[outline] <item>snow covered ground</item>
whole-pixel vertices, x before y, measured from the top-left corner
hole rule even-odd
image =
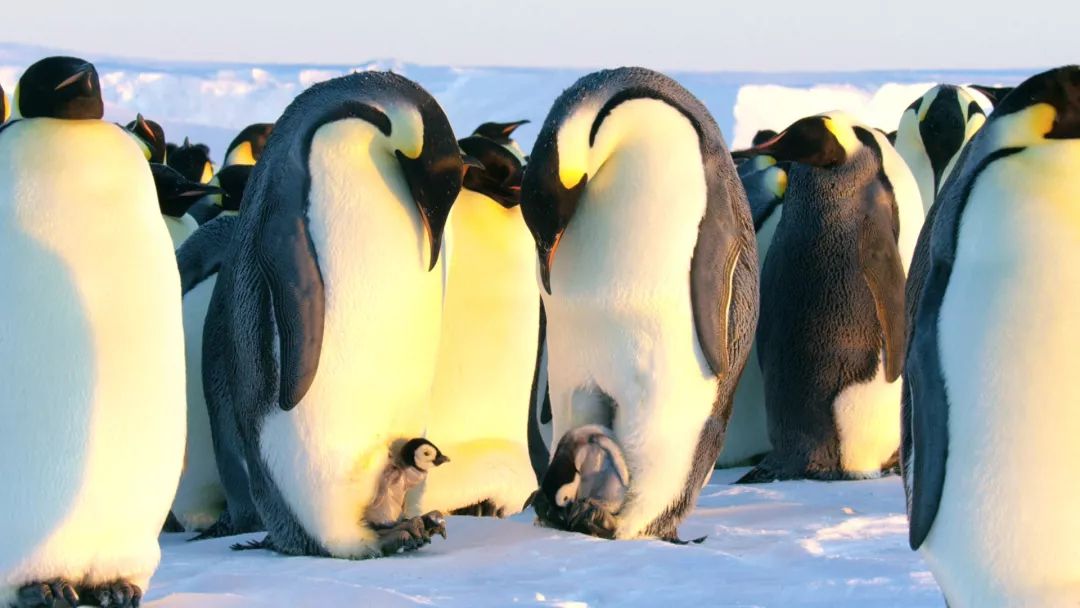
[[[938,587],[918,555],[908,550],[902,488],[898,477],[853,482],[784,482],[758,486],[730,486],[746,469],[718,470],[704,491],[695,512],[679,529],[683,538],[709,537],[702,545],[677,546],[657,541],[607,541],[533,526],[531,512],[503,520],[450,517],[447,540],[438,538],[418,552],[377,560],[354,562],[321,558],[285,557],[262,551],[233,552],[228,547],[238,539],[259,538],[255,535],[194,543],[185,542],[187,535],[163,536],[163,559],[148,595],[150,608],[208,608],[302,606],[551,606],[574,607],[597,606],[850,607],[943,607]]]

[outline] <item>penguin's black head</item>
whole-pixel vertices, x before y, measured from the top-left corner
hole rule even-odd
[[[772,139],[778,135],[777,131],[770,129],[763,129],[756,132],[752,139],[752,146],[758,146]]]
[[[463,187],[491,198],[507,209],[512,208],[520,203],[521,184],[523,173],[523,167],[518,157],[502,145],[485,137],[471,136],[459,141],[459,147],[470,157],[479,161],[479,166],[469,166],[464,177]]]
[[[214,174],[213,165],[210,159],[210,151],[207,145],[201,144],[192,144],[186,137],[183,144],[172,151],[167,152],[167,165],[178,171],[188,180],[204,184],[209,182]]]
[[[227,148],[224,166],[239,164],[244,165],[254,165],[261,156],[267,140],[274,127],[274,123],[254,123],[244,128],[232,141]]]
[[[44,117],[66,119],[102,119],[104,108],[98,74],[91,63],[72,57],[55,56],[43,59],[31,65],[21,76],[15,94],[14,107],[19,116],[26,118]]]
[[[135,120],[127,124],[125,128],[138,140],[148,161],[152,163],[165,164],[167,156],[165,139],[162,127],[154,121],[144,119],[142,115],[138,114]]]
[[[831,168],[844,163],[847,158],[847,153],[838,133],[843,128],[836,125],[831,117],[824,115],[819,115],[800,119],[776,136],[747,150],[748,155],[768,154],[779,161],[796,162],[823,168]]]
[[[235,164],[225,167],[218,172],[211,183],[215,183],[222,189],[222,195],[217,203],[224,211],[239,212],[242,205],[243,196],[246,185],[253,169],[252,165]]]
[[[472,134],[474,136],[484,137],[503,145],[508,145],[511,141],[511,134],[519,127],[530,122],[528,119],[504,123],[494,122],[486,122],[477,127]]]
[[[550,526],[563,528],[567,526],[568,504],[576,498],[576,488],[575,483],[578,478],[574,451],[568,442],[561,440],[553,458],[540,483],[540,487],[532,499],[532,505],[540,521]]]
[[[973,84],[968,87],[983,94],[991,103],[995,107],[1009,94],[1014,90],[1014,87],[995,87]]]
[[[995,108],[992,115],[996,122],[1001,122],[1003,118],[1013,114],[1027,113],[1024,125],[1033,137],[1044,139],[1071,139],[1080,138],[1080,66],[1069,65],[1038,74],[1023,82],[1002,99]]]
[[[451,460],[442,453],[435,445],[425,438],[414,438],[405,443],[402,449],[401,457],[403,462],[407,465],[422,471],[429,471],[431,468],[439,466]]]
[[[215,194],[223,192],[218,187],[191,181],[174,169],[165,165],[155,163],[151,163],[150,168],[155,182],[161,214],[176,218],[183,216],[192,205],[199,199],[209,194]]]

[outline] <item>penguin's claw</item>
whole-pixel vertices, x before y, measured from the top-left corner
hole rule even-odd
[[[18,590],[16,608],[53,608],[58,600],[63,600],[72,608],[79,605],[80,599],[73,586],[70,582],[60,579],[47,582],[27,584]]]
[[[390,556],[398,553],[414,551],[431,541],[425,539],[423,533],[423,524],[418,517],[400,522],[392,528],[376,531],[379,535],[379,547],[383,556]]]
[[[447,539],[446,525],[445,518],[441,512],[436,510],[428,513],[422,516],[422,520],[427,538],[432,538],[435,534],[439,534],[442,538]]]
[[[613,539],[615,535],[615,529],[616,525],[615,516],[600,505],[589,499],[575,501],[569,505],[566,519],[569,530],[607,539]]]
[[[137,585],[121,580],[99,586],[83,590],[84,605],[97,606],[104,608],[137,608],[141,605],[142,591]]]

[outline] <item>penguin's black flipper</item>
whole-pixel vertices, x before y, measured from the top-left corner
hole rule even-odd
[[[176,252],[177,261],[180,273],[182,294],[185,294],[212,274],[217,273],[230,254],[230,244],[238,218],[234,216],[220,216],[202,226],[187,239]]]
[[[768,483],[780,480],[780,476],[773,470],[769,467],[758,464],[736,481],[735,484],[749,484]]]
[[[310,178],[306,164],[301,158],[290,156],[286,161],[257,164],[251,175],[247,195],[260,201],[254,212],[259,214],[257,227],[255,256],[259,272],[270,295],[270,304],[276,327],[279,358],[279,406],[287,412],[295,407],[307,392],[313,382],[318,365],[323,341],[325,302],[324,282],[317,261],[317,255],[308,229],[307,212]]]
[[[529,413],[527,429],[527,441],[531,463],[538,483],[542,480],[548,465],[552,447],[546,443],[541,429],[545,427],[551,428],[552,416],[548,383],[546,332],[546,313],[541,299],[540,303],[539,330],[536,362],[533,381],[530,393]]]
[[[879,181],[873,181],[864,202],[864,215],[858,238],[858,254],[863,277],[872,294],[883,340],[885,379],[893,383],[899,376],[903,366],[906,332],[904,292],[906,283],[906,277],[897,244],[899,225],[896,216],[894,198]]]

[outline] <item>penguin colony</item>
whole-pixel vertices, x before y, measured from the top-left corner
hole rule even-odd
[[[847,480],[903,473],[912,548],[923,554],[951,606],[1065,606],[1080,603],[1079,491],[1061,483],[1080,456],[1080,388],[1066,380],[1080,364],[1080,326],[1072,312],[1080,291],[1080,266],[1060,261],[1080,248],[1080,68],[1071,65],[1033,76],[1015,89],[938,85],[911,104],[890,136],[837,111],[803,118],[779,132],[759,131],[749,149],[730,151],[709,111],[676,81],[640,67],[585,75],[556,100],[529,155],[512,138],[524,120],[485,123],[458,140],[437,101],[415,83],[393,73],[361,72],[315,85],[299,95],[276,122],[253,124],[237,134],[217,168],[205,144],[167,142],[161,125],[139,114],[125,126],[106,123],[95,66],[73,57],[48,57],[27,68],[10,99],[0,90],[0,266],[8,284],[0,306],[0,349],[9,370],[0,387],[7,440],[0,443],[0,478],[20,488],[0,498],[0,607],[138,606],[159,560],[161,530],[217,537],[265,529],[264,539],[233,548],[360,560],[417,550],[447,532],[445,514],[502,517],[531,507],[539,524],[610,539],[653,537],[681,544],[677,531],[716,465],[753,465],[739,484],[791,479]]]

